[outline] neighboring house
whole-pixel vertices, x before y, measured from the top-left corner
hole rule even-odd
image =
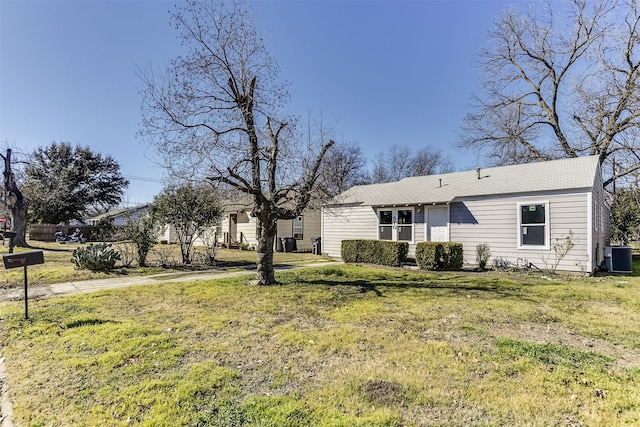
[[[0,230],[11,230],[12,228],[11,220],[12,220],[11,214],[11,210],[6,202],[5,198],[0,198]]]
[[[251,213],[253,205],[250,199],[246,197],[236,201],[226,201],[222,203],[223,213],[220,231],[222,243],[228,247],[238,247],[241,243],[253,248],[257,247],[257,220]],[[292,220],[279,220],[276,239],[276,250],[282,250],[280,238],[294,238],[297,251],[312,251],[312,238],[320,237],[321,227],[321,211],[309,209],[304,211],[302,215]]]
[[[174,225],[164,224],[160,226],[157,237],[158,241],[163,244],[171,244],[178,243],[179,241]]]
[[[134,207],[121,207],[112,209],[106,212],[87,219],[85,222],[86,225],[97,226],[103,219],[111,219],[114,225],[119,226],[125,225],[130,220],[137,220],[149,213],[149,205],[142,205]]]
[[[372,239],[409,242],[409,256],[414,257],[416,244],[423,241],[450,241],[463,243],[465,263],[475,265],[476,245],[483,243],[489,244],[491,253],[490,266],[494,261],[514,266],[532,265],[539,268],[551,268],[559,259],[558,270],[586,272],[590,273],[603,263],[604,248],[609,242],[609,205],[603,187],[600,167],[597,156],[584,157],[518,165],[480,169],[463,172],[407,178],[397,182],[352,187],[337,197],[333,204],[324,208],[322,218],[322,252],[332,257],[341,257],[341,240],[346,239]],[[560,261],[555,249],[570,235],[574,247]]]

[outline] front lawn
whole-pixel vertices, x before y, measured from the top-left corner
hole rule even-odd
[[[194,271],[206,269],[225,268],[250,265],[256,263],[256,252],[239,250],[219,249],[216,258],[216,265],[204,265],[197,262],[188,266],[181,265],[180,247],[176,244],[159,244],[154,246],[149,255],[148,261],[149,267],[141,268],[134,262],[129,266],[123,266],[122,262],[118,262],[115,269],[107,272],[93,272],[89,270],[77,270],[71,261],[73,250],[79,246],[84,246],[88,244],[62,244],[55,242],[48,242],[30,241],[31,248],[14,248],[15,253],[34,250],[43,250],[45,263],[40,265],[33,265],[28,268],[28,281],[34,286],[41,284],[46,284],[96,279],[113,278],[123,276],[138,276],[183,271]],[[307,253],[281,253],[275,252],[273,262],[277,265],[293,265],[308,262],[327,261],[327,258]],[[24,274],[21,268],[6,270],[0,267],[0,288],[22,287],[24,282]],[[133,257],[133,248],[121,243],[115,243],[113,248],[126,250]],[[0,254],[8,254],[8,248],[0,245]],[[196,253],[202,249],[196,247]]]
[[[283,284],[267,288],[246,285],[248,278],[191,283],[170,283],[37,301],[30,304],[30,321],[24,320],[21,303],[0,304],[2,351],[6,359],[16,426],[102,426],[196,426],[521,426],[578,425],[597,426],[636,425],[640,424],[640,278],[604,277],[581,280],[501,274],[435,273],[343,265],[278,274]]]

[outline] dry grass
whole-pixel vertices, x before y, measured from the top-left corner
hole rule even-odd
[[[34,302],[30,321],[23,320],[20,304],[0,305],[2,338],[15,405],[16,425],[93,425],[326,426],[455,426],[470,425],[547,426],[551,425],[590,426],[638,425],[640,419],[640,278],[603,277],[586,280],[498,274],[429,273],[356,266],[339,266],[280,274],[281,285],[263,288],[246,285],[246,279],[150,286]]]
[[[179,246],[174,244],[170,245],[156,245],[152,250],[149,256],[148,263],[149,267],[139,268],[134,261],[130,266],[123,266],[122,262],[115,264],[117,268],[109,272],[94,272],[87,270],[76,270],[71,260],[73,251],[80,245],[76,244],[62,244],[55,242],[30,241],[31,248],[14,248],[15,252],[34,250],[43,250],[45,263],[28,267],[29,282],[36,286],[40,284],[46,284],[125,276],[135,276],[182,271],[189,271],[216,268],[225,268],[255,264],[256,260],[256,252],[250,251],[219,249],[214,266],[201,264],[197,262],[189,266],[182,266]],[[287,265],[318,261],[323,258],[307,253],[274,253],[274,263],[281,265]],[[0,288],[21,287],[24,281],[23,269],[15,269],[7,270],[0,268]],[[128,245],[115,243],[114,248],[131,252],[133,248],[125,248]],[[8,247],[0,245],[0,254],[8,253]]]

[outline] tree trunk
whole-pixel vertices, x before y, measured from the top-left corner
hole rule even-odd
[[[259,235],[258,234],[257,256],[257,284],[263,286],[273,285],[277,283],[275,276],[273,261],[274,249],[274,240],[277,230],[277,222],[273,221],[264,221],[262,228],[259,221],[258,229]]]
[[[4,178],[5,195],[5,202],[11,210],[12,216],[11,231],[17,232],[12,242],[14,246],[23,247],[28,247],[26,240],[27,213],[28,205],[28,199],[24,197],[17,184],[11,168],[11,161],[12,149],[7,149],[6,155],[0,155],[4,162],[4,170],[3,174]]]
[[[16,202],[11,211],[12,213],[12,230],[17,233],[13,240],[13,245],[19,247],[29,247],[26,241],[27,212],[28,204],[28,200],[23,197],[22,199]]]

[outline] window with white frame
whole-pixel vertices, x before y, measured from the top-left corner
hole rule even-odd
[[[402,241],[413,241],[413,209],[405,209],[397,211],[398,221],[397,236],[397,240]]]
[[[406,241],[413,241],[414,217],[414,213],[413,209],[380,209],[378,212],[378,217],[379,221],[378,226],[378,238],[381,240]]]
[[[393,211],[389,210],[379,210],[379,233],[378,238],[381,240],[393,240]]]
[[[298,240],[302,240],[303,238],[303,216],[301,215],[296,218],[293,219],[293,228],[292,233],[294,238]]]
[[[518,247],[530,247],[549,248],[550,233],[549,224],[549,201],[544,202],[524,203],[518,203]]]

